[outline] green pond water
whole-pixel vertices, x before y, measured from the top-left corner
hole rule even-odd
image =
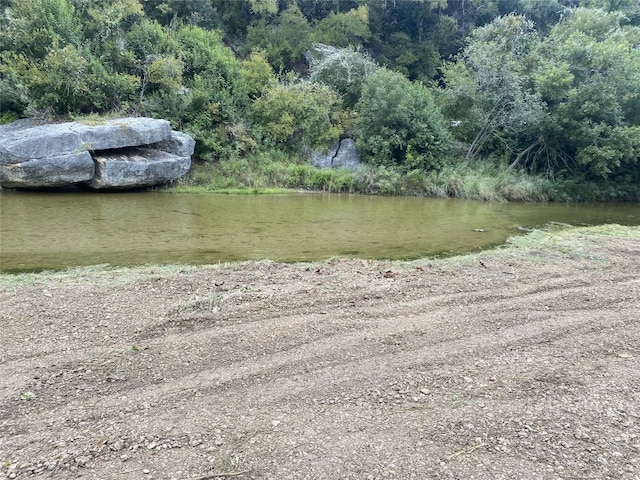
[[[636,204],[541,204],[495,203],[455,200],[327,194],[246,195],[176,194],[149,192],[123,193],[51,193],[17,192],[0,190],[0,272],[30,271],[96,264],[127,265],[180,263],[199,264],[256,259],[270,259],[280,261],[316,261],[338,256],[386,259],[410,259],[425,256],[441,256],[475,251],[503,243],[508,237],[522,233],[522,227],[538,227],[552,221],[582,226],[612,223],[640,225],[640,206]]]

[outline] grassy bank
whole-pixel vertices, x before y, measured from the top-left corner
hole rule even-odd
[[[262,193],[280,193],[291,189],[346,193],[443,197],[491,201],[639,201],[640,189],[634,185],[625,186],[617,184],[553,181],[544,177],[530,175],[520,171],[499,166],[489,161],[479,161],[471,165],[463,162],[453,164],[439,171],[408,170],[394,167],[365,165],[354,171],[343,169],[320,169],[287,154],[278,151],[257,153],[249,157],[233,159],[222,162],[194,163],[189,176],[170,188],[173,192]]]
[[[533,177],[517,171],[497,167],[487,162],[473,165],[461,164],[450,166],[439,172],[427,172],[420,170],[405,170],[393,167],[365,165],[354,171],[343,169],[320,169],[279,152],[257,154],[251,157],[228,160],[223,162],[195,163],[188,177],[172,187],[170,191],[181,192],[259,193],[277,193],[285,189],[297,189],[343,193],[355,193],[381,195],[399,195],[441,197],[496,201],[541,201],[554,200],[556,196],[553,183],[543,177]]]

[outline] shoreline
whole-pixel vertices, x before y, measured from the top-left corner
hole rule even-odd
[[[139,268],[86,267],[39,274],[0,275],[1,323],[5,342],[0,361],[0,478],[82,478],[157,479],[217,478],[232,475],[240,479],[363,478],[637,478],[640,473],[640,424],[638,420],[640,351],[640,228],[609,225],[549,232],[537,231],[511,240],[507,246],[463,256],[409,261],[372,261],[336,258],[325,262],[286,264],[267,261],[201,266],[151,266]]]

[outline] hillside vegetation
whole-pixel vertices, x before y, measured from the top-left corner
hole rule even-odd
[[[184,185],[212,189],[287,187],[377,193],[519,200],[638,200],[640,169],[637,160],[640,149],[640,6],[633,0],[255,0],[8,0],[0,18],[0,122],[26,117],[48,120],[94,116],[141,115],[165,118],[197,139],[196,166]],[[324,150],[338,139],[354,138],[365,166],[356,172],[317,170],[308,164],[308,149]]]

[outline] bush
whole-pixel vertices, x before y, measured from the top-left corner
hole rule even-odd
[[[305,147],[318,148],[325,148],[340,137],[341,130],[335,119],[339,109],[340,102],[336,93],[327,86],[304,82],[294,84],[276,84],[266,89],[263,95],[254,102],[252,119],[254,123],[263,134],[267,144],[285,147],[289,152],[300,151]]]
[[[412,83],[402,75],[381,67],[366,79],[361,97],[356,107],[359,113],[357,146],[364,160],[375,165],[402,165],[410,169],[439,169],[445,164],[450,141],[443,117],[435,105],[431,94],[427,88],[418,83]]]
[[[353,108],[360,98],[365,80],[370,74],[376,70],[377,66],[369,57],[359,51],[347,48],[348,49],[341,49],[332,54],[327,54],[318,60],[312,62],[310,74],[310,81],[324,84],[332,88],[341,95],[345,106],[349,108]]]

